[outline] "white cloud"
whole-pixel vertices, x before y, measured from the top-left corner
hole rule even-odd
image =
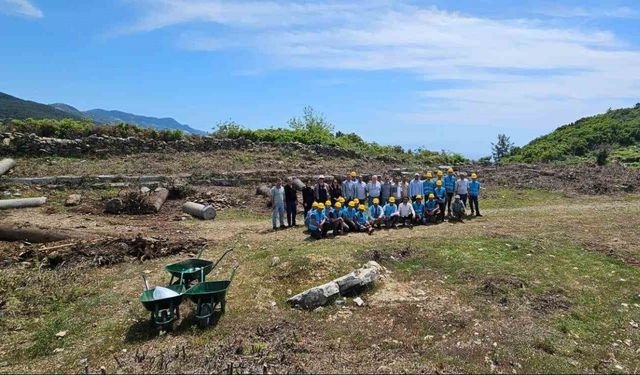
[[[35,18],[40,18],[44,17],[43,12],[31,2],[28,0],[0,0],[0,11],[4,13],[18,15]]]
[[[557,5],[552,5],[541,8],[534,11],[534,13],[551,17],[566,18],[625,18],[634,19],[640,17],[640,12],[629,7],[600,7],[596,8],[580,7],[569,7]]]
[[[559,125],[559,121],[598,111],[617,104],[631,103],[640,91],[640,52],[608,31],[552,26],[543,21],[522,19],[500,20],[476,17],[432,8],[419,7],[395,1],[347,1],[318,3],[273,1],[269,2],[182,0],[142,1],[146,13],[124,32],[141,32],[182,25],[180,44],[187,49],[213,51],[236,48],[258,51],[274,68],[351,70],[364,71],[409,71],[425,83],[425,90],[415,95],[422,97],[424,105],[413,113],[403,114],[403,120],[422,124],[455,123],[517,127],[538,126],[543,119],[547,128]],[[433,80],[456,80],[455,88],[430,88]],[[197,33],[187,31],[191,23],[199,23]],[[212,24],[211,31],[207,31],[206,24]]]

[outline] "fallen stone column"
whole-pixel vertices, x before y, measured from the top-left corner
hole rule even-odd
[[[67,234],[36,228],[20,228],[7,225],[0,225],[0,241],[6,241],[10,242],[21,241],[26,241],[32,243],[44,243],[64,240],[70,238]]]
[[[4,175],[6,173],[13,168],[16,164],[15,160],[6,158],[8,159],[4,159],[0,160],[0,176]]]
[[[311,310],[331,303],[340,296],[353,296],[373,287],[383,268],[376,261],[370,261],[361,268],[357,269],[350,273],[334,280],[326,284],[309,289],[288,299],[287,302],[293,307]]]
[[[165,188],[159,188],[155,190],[155,194],[151,197],[150,198],[150,204],[154,212],[158,213],[165,202],[168,198],[169,194],[169,190]]]
[[[216,212],[215,208],[209,205],[207,206],[200,204],[192,202],[186,202],[183,206],[183,211],[195,217],[205,220],[213,220],[216,216]]]
[[[293,185],[296,190],[301,191],[306,185],[298,178],[294,178],[293,181]]]
[[[0,200],[0,210],[4,209],[23,208],[36,207],[44,205],[47,201],[47,197],[40,197],[38,198],[32,198],[12,199]]]
[[[271,187],[270,189],[267,185],[261,184],[263,185],[259,185],[256,190],[256,195],[261,195],[267,198],[271,198]]]

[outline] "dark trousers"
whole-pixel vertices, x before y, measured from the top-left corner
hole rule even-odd
[[[463,202],[463,203],[466,209],[467,205],[467,201],[468,195],[466,194],[459,194],[462,202]]]
[[[316,239],[320,239],[326,237],[327,232],[329,231],[330,227],[329,223],[325,222],[322,226],[318,227],[317,229],[310,232],[311,236]]]
[[[454,193],[452,191],[451,193],[447,192],[446,194],[447,200],[446,198],[446,203],[447,211],[450,216],[451,213],[451,204],[453,197]]]
[[[358,231],[358,226],[356,222],[348,219],[346,218],[343,219],[343,220],[346,225],[348,226],[349,230],[354,232]]]
[[[480,214],[478,202],[478,196],[473,196],[469,195],[469,203],[472,216],[474,213],[474,206],[475,208],[475,212],[478,216]]]
[[[428,223],[436,223],[439,219],[440,214],[437,212],[432,213],[428,212],[424,220]]]
[[[448,202],[444,201],[446,202],[438,202],[440,213],[440,217],[438,218],[442,221],[444,221],[445,213],[446,203]]]
[[[288,226],[295,226],[296,224],[296,220],[297,202],[295,201],[291,201],[286,203],[286,210],[287,220]]]
[[[424,215],[416,215],[413,220],[416,225],[425,224],[426,222]]]
[[[396,225],[398,220],[398,216],[396,215],[395,215],[387,218],[386,217],[384,221],[386,227],[389,228]]]
[[[348,232],[349,228],[344,222],[342,218],[336,218],[334,219],[330,219],[330,224],[333,231],[334,236],[340,234],[339,232],[342,231],[343,233]]]
[[[409,224],[413,224],[413,214],[409,214],[408,216],[400,217],[399,220],[402,225],[405,226]]]
[[[307,214],[311,209],[312,208],[313,202],[303,202],[304,216],[306,219]]]

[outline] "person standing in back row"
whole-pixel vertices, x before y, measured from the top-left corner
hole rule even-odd
[[[466,208],[467,204],[468,188],[469,181],[466,176],[468,176],[463,171],[460,175],[459,179],[457,180],[456,187],[456,194],[459,195],[464,206]]]
[[[282,184],[282,180],[278,179],[275,186],[271,190],[271,202],[273,209],[272,218],[272,222],[273,230],[277,230],[277,220],[276,216],[279,216],[280,228],[285,229],[284,220],[285,196],[285,190]]]
[[[352,171],[345,181],[343,181],[342,188],[342,195],[346,200],[348,202],[356,198],[356,191],[355,187],[357,174],[355,171]]]
[[[329,200],[329,186],[325,181],[325,177],[321,174],[318,179],[318,183],[316,185],[314,189],[315,200],[318,202],[324,202],[328,200]]]
[[[384,182],[381,187],[380,202],[382,206],[386,205],[386,204],[391,196],[396,193],[393,190],[395,187],[393,183],[388,175],[385,175],[384,180]]]
[[[285,196],[285,206],[287,218],[287,223],[289,227],[297,226],[296,222],[297,200],[297,193],[295,188],[293,185],[293,178],[289,177],[287,180],[287,184],[284,188]]]
[[[368,206],[372,206],[374,198],[379,200],[381,191],[381,185],[376,175],[372,175],[371,179],[367,184],[368,202]]]
[[[367,196],[367,190],[366,192],[367,185],[364,181],[363,177],[364,176],[360,175],[355,185],[356,194],[356,198],[361,202],[364,204],[366,202]]]
[[[329,193],[332,203],[332,204],[336,205],[335,204],[342,195],[342,188],[337,178],[334,178],[331,185],[330,184]]]
[[[451,205],[456,188],[456,177],[454,174],[454,170],[450,167],[447,172],[447,176],[445,177],[443,182],[446,193],[446,197],[447,215],[451,217]]]
[[[414,201],[415,201],[417,196],[423,194],[423,181],[419,179],[421,178],[419,173],[415,173],[414,178],[409,184],[409,196],[413,202]]]
[[[316,202],[315,199],[314,189],[312,188],[313,184],[310,178],[302,191],[303,206],[304,212],[304,217],[306,218],[309,212],[313,207],[313,203]]]
[[[475,215],[481,217],[479,209],[478,199],[480,191],[480,183],[477,179],[477,173],[472,173],[471,177],[471,181],[468,186],[469,200],[470,207],[472,216],[474,213],[474,207],[475,209]]]

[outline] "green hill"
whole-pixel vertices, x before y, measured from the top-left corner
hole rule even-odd
[[[506,162],[522,162],[526,163],[537,162],[568,161],[579,159],[595,160],[598,153],[609,154],[609,158],[634,166],[640,166],[640,102],[633,107],[606,111],[606,113],[580,119],[574,123],[562,126],[547,135],[537,138],[521,148],[516,149],[511,155],[502,160]]]
[[[0,119],[25,119],[29,118],[38,119],[54,119],[58,120],[68,118],[79,119],[76,115],[62,111],[51,106],[31,101],[23,100],[4,93],[0,92]]]

